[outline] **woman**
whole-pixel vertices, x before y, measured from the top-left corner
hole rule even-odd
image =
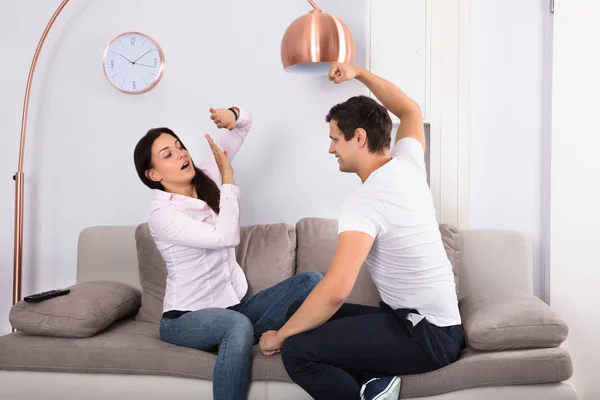
[[[246,296],[248,285],[243,271],[237,263],[234,249],[240,239],[239,214],[239,189],[235,184],[231,163],[251,127],[251,116],[247,111],[238,107],[226,109],[210,109],[211,117],[218,128],[230,129],[217,144],[206,134],[213,155],[196,166],[186,148],[175,133],[167,128],[151,129],[136,145],[134,153],[135,167],[142,182],[154,191],[148,218],[148,226],[167,267],[167,278],[160,329],[161,339],[165,342],[206,351],[218,351],[213,380],[213,397],[218,400],[245,399],[250,381],[251,351],[253,345],[257,344],[263,332],[279,329],[283,325],[289,306],[297,300],[304,299],[322,278],[321,274],[314,272],[299,274],[252,296]]]

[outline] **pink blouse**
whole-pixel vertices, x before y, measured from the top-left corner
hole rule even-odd
[[[195,165],[215,181],[220,190],[220,211],[218,215],[202,200],[154,189],[154,198],[151,202],[148,218],[149,230],[167,266],[167,279],[162,312],[172,310],[192,311],[212,307],[225,308],[239,303],[246,293],[248,286],[244,272],[236,261],[235,248],[239,243],[239,188],[235,185],[221,183],[222,179],[214,157],[210,152],[203,161]],[[224,134],[217,143],[222,150],[228,152],[230,160],[234,158],[245,139],[252,125],[252,117],[248,111],[240,108],[240,113],[236,128]]]

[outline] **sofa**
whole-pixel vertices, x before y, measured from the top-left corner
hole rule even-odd
[[[11,309],[10,322],[19,331],[0,337],[0,398],[14,400],[32,399],[41,396],[47,400],[104,399],[212,399],[211,377],[216,354],[181,347],[162,342],[159,337],[159,321],[166,274],[164,264],[151,238],[147,224],[137,226],[97,226],[84,229],[79,236],[77,254],[77,278],[70,294],[35,304],[19,302]],[[573,372],[571,357],[561,345],[569,331],[562,320],[548,305],[532,295],[532,271],[531,248],[527,239],[517,232],[496,230],[460,230],[448,225],[440,225],[440,233],[453,268],[467,345],[457,362],[433,372],[402,377],[401,398],[417,398],[441,400],[468,399],[577,399],[576,391],[568,381]],[[303,218],[294,226],[283,223],[242,227],[236,257],[246,274],[251,294],[293,275],[310,269],[326,273],[336,245],[337,220],[321,218]],[[279,355],[266,357],[255,346],[249,399],[306,399],[311,398],[289,379]],[[347,302],[377,305],[380,299],[365,265]]]

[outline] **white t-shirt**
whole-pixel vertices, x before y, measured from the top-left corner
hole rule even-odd
[[[395,309],[404,308],[415,309],[431,323],[441,327],[461,324],[452,269],[443,246],[430,189],[427,183],[423,148],[414,138],[404,138],[396,143],[391,152],[392,160],[373,172],[360,188],[348,197],[342,207],[339,223],[339,233],[346,231],[362,231],[376,239],[366,261],[372,279],[378,290],[383,301]]]

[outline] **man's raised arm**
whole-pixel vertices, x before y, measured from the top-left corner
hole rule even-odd
[[[398,117],[401,121],[400,126],[397,132],[395,142],[407,137],[415,138],[422,146],[425,151],[426,144],[422,111],[417,103],[406,95],[402,90],[390,82],[358,66],[334,62],[331,66],[329,75],[329,79],[337,83],[352,79],[356,79],[363,83],[390,112]]]

